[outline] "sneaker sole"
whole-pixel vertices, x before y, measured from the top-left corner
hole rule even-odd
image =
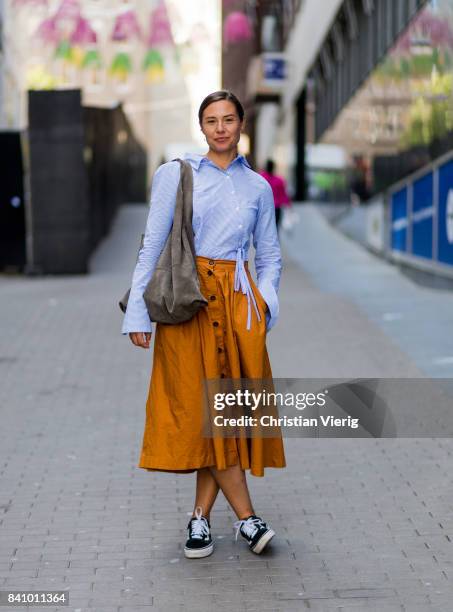
[[[214,547],[214,543],[212,542],[211,544],[203,548],[197,549],[189,549],[185,547],[184,550],[184,554],[186,558],[202,558],[208,556],[213,553]]]
[[[250,548],[254,553],[259,554],[262,552],[265,547],[269,542],[275,535],[275,532],[271,529],[270,529],[265,533],[263,535],[254,546]]]

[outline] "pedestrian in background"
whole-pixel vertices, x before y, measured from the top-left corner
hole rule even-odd
[[[193,170],[193,224],[197,271],[201,290],[208,302],[190,320],[177,324],[156,324],[153,366],[146,408],[146,421],[139,467],[152,471],[183,473],[197,472],[194,512],[187,526],[188,535],[184,550],[187,558],[204,557],[212,553],[214,546],[210,529],[210,513],[220,488],[237,516],[236,539],[240,531],[253,552],[260,554],[275,533],[253,508],[244,471],[248,468],[253,476],[263,476],[265,467],[282,468],[286,466],[283,444],[279,427],[275,437],[204,437],[204,382],[208,379],[273,379],[266,346],[266,334],[276,323],[279,311],[278,292],[282,264],[274,211],[273,193],[267,181],[252,169],[246,158],[238,153],[238,142],[245,123],[243,107],[235,95],[224,90],[208,95],[202,102],[198,113],[199,125],[209,147],[207,154],[185,154]],[[146,231],[133,276],[130,294],[122,329],[137,347],[148,348],[152,329],[143,294],[171,229],[180,174],[179,161],[169,161],[158,168],[154,175]],[[248,254],[251,235],[255,249],[256,285],[248,269]]]
[[[275,163],[271,158],[266,161],[265,169],[259,172],[270,184],[273,193],[275,206],[275,213],[277,228],[280,226],[282,214],[282,208],[291,206],[291,201],[287,191],[285,179],[281,176],[274,173],[275,167]]]
[[[369,198],[370,195],[369,190],[369,165],[363,155],[355,155],[353,158],[353,167],[350,185],[350,194],[351,204],[354,206],[358,206]]]

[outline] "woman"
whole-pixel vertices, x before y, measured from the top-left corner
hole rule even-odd
[[[254,512],[244,471],[249,468],[253,476],[263,476],[265,467],[286,467],[281,436],[262,438],[227,437],[213,438],[203,437],[203,383],[208,379],[270,379],[272,374],[265,343],[266,333],[276,323],[279,308],[277,294],[281,271],[281,258],[276,229],[272,191],[268,183],[253,170],[237,149],[241,132],[245,124],[243,107],[233,93],[223,90],[208,95],[201,104],[198,115],[200,127],[210,148],[205,155],[194,154],[185,156],[192,166],[194,186],[193,197],[193,223],[197,270],[201,289],[208,302],[191,320],[175,325],[156,324],[153,365],[146,408],[146,421],[139,467],[144,469],[182,473],[197,472],[195,503],[184,551],[187,558],[203,557],[212,553],[214,546],[210,531],[210,512],[220,488],[239,518],[233,525],[248,543],[251,550],[259,554],[275,534],[266,522]],[[154,174],[150,207],[145,236],[134,273],[122,329],[136,347],[149,348],[152,328],[142,295],[170,231],[180,174],[180,162],[172,161],[160,166]],[[256,254],[257,288],[248,269],[247,253],[252,232]]]
[[[279,228],[281,221],[282,206],[290,207],[291,201],[287,192],[286,185],[284,178],[278,175],[274,174],[275,166],[275,162],[271,159],[267,159],[265,170],[260,170],[260,175],[264,177],[268,181],[271,186],[273,193],[275,206],[275,210],[277,229]]]

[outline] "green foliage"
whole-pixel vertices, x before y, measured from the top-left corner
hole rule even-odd
[[[347,182],[344,173],[336,172],[318,171],[313,174],[313,184],[319,189],[327,192],[342,189],[346,187]]]
[[[390,79],[400,82],[410,79],[417,78],[429,78],[434,69],[442,74],[446,72],[452,67],[453,61],[452,53],[447,50],[441,50],[437,48],[433,48],[430,54],[403,56],[389,54],[379,65],[374,72],[372,76],[380,82],[386,82]]]
[[[441,138],[453,130],[453,74],[449,73],[441,75],[437,73],[433,73],[431,80],[418,85],[414,101],[409,108],[409,119],[408,126],[402,137],[402,144],[406,146],[427,145],[437,138]]]

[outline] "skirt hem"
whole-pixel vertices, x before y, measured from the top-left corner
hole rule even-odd
[[[148,471],[157,471],[173,473],[192,473],[200,469],[207,467],[218,467],[213,463],[200,465],[184,468],[168,467],[144,465],[142,463],[149,463],[145,460],[136,465],[139,468]],[[260,466],[262,469],[257,470],[249,465],[242,466],[242,470],[249,470],[251,475],[258,477],[264,477],[264,468],[283,468],[287,467],[286,460],[282,463],[265,463]],[[237,460],[233,463],[227,462],[227,467],[231,467],[238,464]],[[225,468],[217,468],[220,469],[227,469]]]

